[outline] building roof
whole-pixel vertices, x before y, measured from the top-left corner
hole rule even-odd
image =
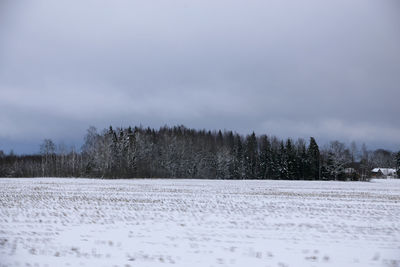
[[[371,171],[374,173],[376,173],[380,171],[383,175],[391,175],[396,173],[396,169],[392,168],[375,168]]]

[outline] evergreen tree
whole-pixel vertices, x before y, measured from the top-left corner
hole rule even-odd
[[[285,148],[287,163],[287,179],[297,179],[297,175],[298,175],[297,171],[296,152],[293,146],[292,140],[291,139],[287,139],[286,143]]]
[[[234,170],[235,168],[235,139],[233,134],[232,131],[229,131],[226,136],[225,138],[226,142],[230,157],[230,160],[228,168],[228,178],[234,178],[235,176]]]
[[[241,137],[237,134],[235,137],[235,141],[234,158],[234,169],[233,173],[234,175],[234,179],[242,179],[246,176],[244,175],[243,160],[243,149]]]
[[[400,174],[400,152],[395,154],[388,150],[378,149],[373,152],[368,151],[364,144],[361,148],[360,154],[354,144],[348,148],[344,144],[337,141],[331,142],[330,146],[320,151],[315,139],[311,137],[307,148],[305,140],[299,139],[295,143],[290,139],[283,141],[275,137],[269,137],[265,135],[258,137],[253,133],[245,137],[231,132],[211,131],[188,129],[183,126],[169,127],[162,127],[158,130],[139,127],[120,128],[114,129],[111,126],[100,133],[93,126],[88,129],[81,153],[73,149],[69,151],[62,145],[56,151],[54,143],[50,140],[45,140],[41,147],[41,154],[36,155],[22,156],[0,153],[0,176],[59,176],[120,178],[125,177],[204,178],[235,179],[319,179],[320,177],[338,179],[346,178],[344,171],[347,164],[360,159],[361,173],[361,180],[368,176],[368,172],[374,164],[390,167],[395,166]]]
[[[271,171],[272,169],[272,154],[271,145],[268,136],[264,135],[260,138],[260,144],[259,165],[259,171],[258,178],[265,179],[271,179],[272,175]]]
[[[245,177],[250,179],[254,179],[257,178],[257,164],[258,154],[257,139],[255,134],[254,131],[251,135],[247,136],[245,144],[244,161]]]
[[[279,157],[279,179],[289,179],[288,164],[288,159],[286,149],[283,141],[280,142]]]
[[[111,126],[109,127],[108,136],[111,141],[109,144],[110,156],[110,175],[116,177],[118,172],[119,172],[119,148],[117,134],[113,129]]]
[[[127,176],[130,177],[135,177],[137,169],[136,168],[136,150],[135,137],[134,132],[133,132],[131,127],[129,127],[127,131],[127,144],[128,148],[127,155]]]
[[[281,175],[281,152],[280,154],[281,146],[280,147],[281,143],[276,137],[272,137],[271,140],[271,164],[270,169],[271,179],[280,179]]]
[[[307,155],[307,151],[305,142],[303,139],[299,139],[297,142],[296,146],[297,148],[296,157],[297,161],[296,159],[297,165],[296,163],[297,171],[297,178],[300,179],[305,179],[307,176],[307,172],[309,169],[309,163]]]
[[[224,140],[221,130],[219,130],[216,138],[216,143],[217,149],[218,149],[222,148],[224,144]]]
[[[308,169],[308,178],[313,180],[317,180],[320,179],[320,153],[319,148],[314,138],[310,136],[310,141],[309,146],[307,152],[307,156],[309,164]]]

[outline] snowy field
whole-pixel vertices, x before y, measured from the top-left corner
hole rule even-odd
[[[0,179],[0,266],[150,266],[182,266],[189,267],[202,266],[243,266],[247,267],[268,266],[336,266],[400,266],[400,180],[374,180],[370,183],[356,182],[258,181],[165,180],[102,180],[41,178],[37,179]]]

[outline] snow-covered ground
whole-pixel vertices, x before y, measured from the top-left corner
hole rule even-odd
[[[369,182],[265,181],[162,180],[113,180],[41,178],[37,179],[0,179],[0,266],[186,266],[243,266],[247,267],[268,266],[336,266],[400,266],[400,180],[375,180]]]

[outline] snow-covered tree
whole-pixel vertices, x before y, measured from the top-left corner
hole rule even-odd
[[[326,169],[330,177],[334,178],[335,180],[343,178],[345,165],[351,162],[352,160],[350,152],[346,147],[345,144],[338,141],[332,141],[327,151],[327,156]]]

